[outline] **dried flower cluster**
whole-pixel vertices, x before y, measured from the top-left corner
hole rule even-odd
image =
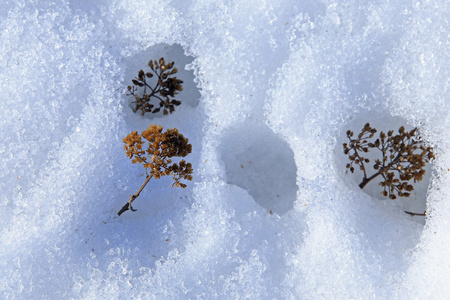
[[[172,157],[186,157],[192,150],[192,145],[188,143],[188,139],[178,132],[178,129],[169,129],[164,132],[162,126],[154,124],[140,134],[136,131],[132,132],[123,139],[126,155],[131,159],[133,164],[142,163],[147,173],[146,180],[137,193],[130,196],[130,201],[117,213],[120,215],[125,211],[129,209],[134,210],[130,204],[137,198],[144,187],[153,176],[156,180],[163,176],[169,175],[173,176],[174,182],[172,186],[184,188],[187,186],[179,181],[182,179],[191,180],[193,171],[191,163],[187,163],[184,159],[178,163],[172,163]]]
[[[183,90],[182,85],[183,81],[172,76],[178,72],[177,68],[173,68],[175,62],[171,62],[166,64],[164,58],[160,58],[159,61],[155,60],[154,61],[150,60],[148,64],[152,72],[145,73],[142,69],[138,73],[138,77],[132,80],[133,86],[128,86],[129,95],[133,95],[136,100],[132,102],[136,105],[133,111],[136,112],[140,109],[143,116],[147,112],[156,113],[163,109],[164,116],[175,111],[175,106],[181,105],[181,101],[173,99],[178,92]],[[153,88],[147,81],[154,76],[156,75],[156,84]],[[159,100],[159,106],[151,103],[152,98]],[[144,88],[142,97],[137,94],[140,87]]]
[[[349,156],[350,163],[346,165],[347,171],[354,172],[356,165],[363,173],[363,180],[359,186],[362,190],[370,181],[379,176],[384,179],[378,184],[383,187],[383,195],[392,199],[396,199],[396,194],[400,197],[409,197],[411,192],[414,188],[412,184],[408,183],[412,178],[416,182],[421,181],[425,173],[425,164],[434,158],[433,148],[429,147],[425,147],[418,133],[416,128],[410,131],[406,131],[404,127],[400,127],[397,134],[392,130],[387,133],[381,132],[378,138],[373,142],[369,142],[369,139],[373,138],[377,130],[373,128],[367,122],[355,140],[353,137],[353,132],[348,129],[347,134],[350,143],[343,143],[343,152]],[[369,159],[362,156],[363,153],[368,153],[370,148],[375,148],[379,150],[382,155],[381,159],[375,159],[373,168],[376,172],[368,178],[366,171],[366,164],[370,163]]]

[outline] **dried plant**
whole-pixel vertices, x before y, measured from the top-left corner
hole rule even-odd
[[[162,133],[163,127],[154,124],[140,134],[136,131],[131,132],[123,140],[126,154],[131,160],[133,164],[141,163],[144,167],[147,175],[145,181],[136,194],[130,196],[129,200],[118,213],[119,217],[125,211],[129,210],[136,211],[132,208],[131,204],[139,195],[142,190],[153,176],[156,180],[163,176],[169,175],[173,176],[174,182],[172,186],[184,188],[187,186],[179,181],[182,179],[191,180],[193,171],[191,163],[187,163],[184,159],[178,163],[172,163],[171,157],[186,157],[192,150],[192,145],[188,143],[188,139],[178,132],[177,128],[169,129]],[[143,139],[147,140],[147,144]]]
[[[380,175],[383,179],[379,184],[383,189],[382,194],[391,199],[395,199],[398,197],[409,197],[411,191],[415,188],[409,182],[412,178],[415,183],[422,180],[425,173],[424,165],[435,158],[432,147],[425,147],[423,142],[418,133],[417,128],[407,132],[403,126],[399,128],[397,135],[392,129],[388,133],[380,132],[379,137],[373,143],[368,140],[373,138],[377,130],[373,128],[367,123],[357,137],[353,139],[353,132],[348,129],[347,134],[350,143],[343,143],[343,152],[349,156],[350,163],[346,165],[347,170],[353,173],[356,167],[360,169],[363,173],[363,179],[359,186],[362,189],[371,181]],[[368,177],[366,166],[370,163],[369,159],[362,156],[363,153],[367,153],[372,148],[378,149],[382,155],[381,159],[375,159],[373,166],[375,173]]]
[[[171,62],[166,64],[164,58],[160,58],[159,60],[149,61],[148,65],[152,71],[146,73],[142,70],[138,71],[138,76],[132,80],[133,86],[128,86],[129,95],[133,95],[136,100],[132,102],[136,105],[132,111],[136,112],[140,109],[143,116],[146,112],[156,113],[163,109],[164,116],[175,111],[175,107],[181,104],[180,100],[173,99],[178,92],[183,90],[182,85],[183,81],[172,76],[178,72],[177,68],[173,68],[175,62]],[[149,83],[150,78],[154,77],[156,75],[156,83],[153,88]],[[151,103],[152,98],[159,100],[159,106]],[[143,86],[143,96],[138,96],[138,90]]]

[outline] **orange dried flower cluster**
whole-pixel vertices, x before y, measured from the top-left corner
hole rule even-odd
[[[373,142],[367,140],[373,137],[377,131],[374,127],[373,129],[368,122],[363,128],[356,139],[353,139],[353,132],[348,129],[347,134],[350,143],[343,143],[344,153],[349,156],[350,163],[346,165],[347,170],[353,173],[355,169],[354,165],[358,166],[363,173],[363,180],[360,185],[361,190],[369,182],[380,175],[384,180],[378,184],[384,188],[382,195],[387,196],[391,199],[396,199],[395,193],[400,197],[409,197],[411,192],[415,187],[407,182],[412,179],[416,182],[421,181],[425,173],[425,164],[435,158],[432,147],[425,147],[422,140],[418,134],[417,128],[407,132],[403,126],[398,129],[399,134],[394,135],[394,130],[388,131],[387,135],[383,132],[380,133],[380,137]],[[366,153],[372,148],[375,148],[382,152],[382,159],[376,159],[373,167],[376,172],[372,176],[368,177],[366,173],[366,163],[370,162],[369,158],[364,158],[361,152]]]
[[[163,108],[163,114],[166,115],[173,112],[176,106],[181,104],[180,100],[173,99],[178,92],[183,90],[182,85],[183,81],[172,76],[178,72],[177,68],[173,68],[174,62],[166,63],[164,58],[160,58],[159,62],[150,60],[148,64],[152,72],[145,73],[142,69],[138,72],[138,76],[132,80],[133,86],[128,86],[129,95],[133,95],[135,99],[134,104],[136,105],[133,111],[136,112],[140,109],[143,116],[147,112],[157,113]],[[149,85],[148,80],[154,76],[155,74],[157,79],[155,86],[153,87]],[[137,92],[141,86],[144,88],[142,96],[138,96]],[[152,98],[159,100],[159,106],[155,105],[151,103]],[[147,94],[147,89],[149,90]]]
[[[134,131],[128,135],[123,139],[126,155],[131,159],[133,164],[142,163],[147,173],[157,179],[163,176],[172,175],[175,182],[171,185],[184,188],[187,186],[179,181],[182,179],[191,180],[193,171],[191,163],[182,160],[178,163],[172,163],[171,157],[186,157],[192,150],[192,145],[188,143],[188,139],[178,132],[178,129],[169,129],[164,132],[162,126],[152,124],[148,129],[143,131],[141,135]],[[145,148],[145,143],[144,139],[148,142]]]

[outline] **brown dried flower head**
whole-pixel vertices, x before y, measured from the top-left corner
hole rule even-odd
[[[400,197],[409,197],[411,191],[415,188],[409,182],[412,178],[414,183],[422,180],[425,173],[424,165],[435,158],[432,147],[425,147],[423,142],[418,133],[417,128],[407,131],[403,126],[399,128],[397,135],[391,129],[387,134],[382,131],[378,137],[374,142],[368,140],[373,138],[377,130],[372,128],[368,122],[359,134],[357,138],[353,138],[353,132],[349,130],[346,132],[350,143],[343,143],[343,152],[348,155],[350,162],[346,165],[347,171],[354,172],[356,167],[363,172],[363,180],[360,185],[361,190],[369,182],[380,175],[384,180],[378,184],[383,188],[382,194],[391,199],[396,199],[396,194]],[[366,171],[366,164],[370,163],[369,159],[362,156],[363,153],[367,153],[372,148],[378,149],[382,155],[381,159],[375,159],[373,168],[376,172],[368,178]]]
[[[132,163],[142,163],[147,173],[157,179],[166,175],[172,175],[174,180],[174,186],[185,188],[187,186],[179,181],[182,179],[191,180],[193,171],[191,163],[187,163],[184,159],[178,163],[172,163],[171,157],[186,157],[192,150],[192,145],[188,143],[188,139],[178,132],[178,129],[169,129],[164,132],[162,126],[152,124],[148,129],[143,131],[141,135],[134,131],[128,135],[123,140],[126,154],[132,161]]]
[[[182,85],[183,81],[173,76],[179,71],[174,67],[174,62],[166,63],[163,57],[158,60],[150,60],[148,64],[152,72],[145,72],[142,70],[138,71],[138,76],[132,80],[132,86],[128,86],[127,89],[130,95],[134,96],[135,100],[132,102],[136,105],[132,111],[136,112],[140,109],[143,116],[146,112],[156,113],[163,109],[163,114],[166,115],[173,112],[176,106],[181,104],[180,100],[173,99],[179,92],[183,90]],[[149,83],[150,79],[154,77],[156,78],[156,82],[153,87]],[[143,93],[141,96],[138,92],[143,86]],[[154,104],[150,103],[154,99],[160,103]]]

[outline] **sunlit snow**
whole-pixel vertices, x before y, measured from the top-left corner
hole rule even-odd
[[[210,0],[14,1],[0,0],[0,299],[352,299],[445,299],[450,293],[450,23],[450,3],[445,0],[424,1],[290,0],[253,0],[231,1]],[[367,121],[380,130],[418,127],[425,141],[435,149],[436,158],[410,198],[391,201],[382,197],[375,181],[361,191],[359,174],[345,174],[346,156],[341,152],[346,130],[359,131]],[[122,138],[132,131],[144,130],[151,124],[178,129],[193,144],[193,152],[185,158],[193,164],[194,179],[186,189],[171,188],[171,178],[152,180],[133,204],[136,212],[127,211],[119,218],[117,212],[145,181],[145,171],[140,165],[132,165],[124,152]],[[163,57],[175,63],[184,87],[178,98],[183,102],[172,115],[135,115],[125,88],[149,60]],[[405,215],[403,210],[427,212],[427,217]]]

